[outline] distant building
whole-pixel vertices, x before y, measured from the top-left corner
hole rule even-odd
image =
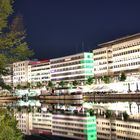
[[[19,84],[20,85],[26,85],[28,82],[28,65],[30,61],[26,60],[28,61],[22,61],[13,63],[13,85],[16,86]]]
[[[94,71],[95,77],[100,77],[104,75],[119,76],[121,72],[125,72],[128,76],[131,75],[139,75],[140,73],[140,33],[136,34],[128,36],[118,39],[108,42],[101,44],[99,44],[99,48],[93,50],[94,66]]]
[[[58,82],[63,80],[64,81],[70,81],[79,80],[83,81],[87,79],[89,77],[93,77],[93,55],[92,53],[84,52],[85,53],[81,53],[67,56],[53,59],[50,60],[51,72],[50,70],[51,76],[51,80],[54,81]]]
[[[42,60],[44,61],[40,61],[30,62],[28,66],[28,82],[31,83],[36,84],[34,83],[40,82],[42,83],[50,80],[50,64],[49,60]]]
[[[111,41],[105,43],[99,44],[99,48],[93,50],[93,53],[85,52],[80,53],[72,55],[56,58],[49,60],[38,61],[32,62],[28,60],[26,61],[22,61],[13,63],[13,70],[12,68],[13,73],[10,75],[6,77],[4,77],[4,81],[8,84],[12,82],[14,86],[17,86],[18,84],[22,85],[26,85],[28,81],[29,83],[46,82],[52,80],[50,81],[58,82],[63,81],[67,81],[67,82],[76,80],[80,81],[84,81],[93,76],[100,81],[101,77],[107,75],[111,76],[112,77],[117,81],[119,76],[123,71],[127,76],[127,80],[131,81],[132,80],[140,80],[140,33],[128,36],[118,39]]]

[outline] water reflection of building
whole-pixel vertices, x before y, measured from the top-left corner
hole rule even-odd
[[[33,135],[34,133],[37,134],[51,134],[52,126],[52,115],[53,114],[44,112],[40,113],[36,112],[37,113],[32,113],[32,128],[30,130]]]
[[[17,128],[18,126],[18,130],[19,129],[25,134],[30,135],[30,129],[32,128],[30,128],[32,125],[32,117],[31,113],[28,113],[25,109],[24,111],[18,112],[15,113],[16,120],[18,121]]]
[[[53,114],[52,119],[52,135],[56,135],[66,137],[74,138],[84,140],[96,140],[96,117],[94,116],[87,116],[85,113],[84,115],[82,114],[73,115],[67,114]]]
[[[67,105],[57,104],[42,104],[38,109],[34,108],[32,113],[23,112],[23,111],[16,114],[18,122],[18,128],[22,130],[25,134],[41,134],[54,135],[66,137],[75,138],[82,140],[94,140],[97,132],[97,139],[112,140],[139,140],[140,134],[140,124],[138,116],[139,114],[138,107],[139,109],[139,102],[127,102],[121,103],[123,102],[119,102],[117,103],[97,103],[85,103],[82,105],[77,105],[71,104]],[[94,107],[94,112],[97,116],[97,119],[96,117],[85,113],[86,109],[93,109]],[[107,117],[105,113],[106,110],[112,110],[112,115],[111,117]],[[129,117],[127,121],[122,120],[124,119],[123,112],[125,112],[126,111],[129,115]]]
[[[94,140],[97,132],[97,139],[108,140],[125,140],[123,139],[132,140],[139,140],[140,134],[140,130],[139,132],[140,127],[140,123],[136,120],[129,120],[129,123],[120,119],[106,118],[102,116],[98,116],[97,118],[84,115],[77,114],[73,115],[67,114],[59,114],[53,113],[55,114],[43,112],[39,113],[40,112],[32,113],[22,112],[16,114],[16,117],[18,121],[18,127],[23,133],[28,134],[48,134],[66,137],[74,138],[82,140]]]
[[[28,134],[48,134],[60,136],[64,137],[68,137],[82,140],[96,140],[96,118],[95,116],[91,116],[82,112],[80,113],[73,113],[69,112],[65,113],[64,112],[48,113],[44,111],[41,111],[41,113],[37,112],[28,113],[26,112],[22,112],[16,113],[16,118],[18,121],[18,127],[23,133]]]
[[[100,106],[103,106],[105,109],[109,110],[113,110],[117,112],[127,112],[127,114],[131,115],[135,115],[135,116],[139,114],[140,112],[139,107],[139,103],[137,102],[118,102],[114,103],[105,103]]]
[[[98,121],[96,122],[97,128],[97,138],[100,140],[100,139],[105,140],[139,140],[140,136],[140,124],[139,122],[131,121],[128,122],[128,121],[108,119],[102,117],[98,117],[96,120]]]

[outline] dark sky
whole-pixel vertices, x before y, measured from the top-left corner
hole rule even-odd
[[[34,50],[35,54],[34,58],[46,59],[63,56],[79,52],[92,50],[97,47],[98,44],[118,38],[124,36],[129,35],[140,32],[140,0],[16,0],[14,7],[16,13],[21,13],[24,18],[24,23],[26,27],[27,33],[27,40],[30,48]]]

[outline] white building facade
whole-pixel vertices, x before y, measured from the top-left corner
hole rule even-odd
[[[28,82],[28,65],[30,61],[26,60],[28,61],[22,61],[13,63],[13,85],[16,86],[19,84],[20,85],[26,85]]]
[[[51,80],[54,81],[58,82],[63,80],[64,81],[70,81],[79,80],[83,81],[87,79],[89,77],[93,77],[93,55],[94,54],[86,52],[88,53],[81,53],[73,55],[63,57],[52,59],[50,60],[51,70]]]
[[[40,83],[46,82],[50,80],[50,64],[49,60],[42,60],[44,61],[40,61],[30,62],[30,63],[28,67],[28,81],[29,83],[33,83],[42,82]]]
[[[106,43],[100,44],[98,49],[93,50],[94,66],[94,73],[96,77],[98,77],[104,75],[117,75],[117,76],[122,72],[124,72],[129,75],[128,76],[132,75],[136,75],[139,76],[140,74],[140,33],[136,34],[118,39],[111,41]]]

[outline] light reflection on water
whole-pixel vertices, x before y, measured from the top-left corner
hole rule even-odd
[[[80,100],[33,100],[24,100],[12,101],[6,100],[8,101],[0,101],[0,106],[2,107],[6,107],[10,110],[14,110],[14,113],[19,115],[24,114],[27,118],[29,122],[30,118],[29,120],[30,114],[31,113],[35,115],[39,115],[42,116],[46,114],[49,115],[49,113],[56,113],[56,112],[60,114],[65,112],[69,112],[76,114],[75,110],[78,112],[85,112],[91,109],[94,110],[94,114],[97,118],[97,122],[99,123],[96,124],[97,130],[97,137],[99,138],[103,137],[100,135],[103,133],[107,133],[107,128],[102,128],[102,129],[101,133],[99,127],[101,127],[103,126],[98,124],[100,123],[98,122],[107,123],[108,119],[114,120],[120,120],[125,123],[126,120],[124,120],[123,113],[125,112],[128,114],[130,121],[134,123],[135,122],[136,127],[140,127],[140,122],[139,124],[140,118],[140,102],[134,100],[128,101],[119,101],[115,102],[107,100],[98,102],[84,102]],[[23,133],[28,134],[30,134],[30,130],[28,127],[28,130],[24,131],[26,130],[22,129]],[[107,111],[111,111],[112,116],[110,117],[107,116]],[[131,132],[127,132],[127,133],[131,133],[132,130],[127,129]],[[116,124],[116,129],[117,129],[117,125],[119,125],[120,124]],[[116,138],[113,139],[119,139],[119,135],[118,137]],[[115,130],[118,131],[122,131],[122,130]],[[111,136],[112,135],[110,131],[109,130]],[[140,134],[136,134],[139,136]],[[133,140],[133,136],[132,134],[132,138]],[[19,127],[21,125],[20,123]]]
[[[107,103],[107,100],[103,102],[84,102],[80,100],[60,100],[30,100],[26,101],[22,100],[14,101],[4,100],[6,101],[0,101],[0,106],[2,107],[17,108],[19,108],[18,107],[22,109],[23,108],[41,108],[43,111],[45,107],[47,112],[47,110],[71,110],[73,110],[71,111],[80,109],[78,108],[83,108],[84,110],[91,109],[96,110],[96,112],[99,112],[99,110],[111,110],[117,112],[115,113],[122,112],[126,112],[127,114],[133,116],[131,115],[138,116],[140,113],[140,102],[131,100],[132,101],[122,101],[112,102],[108,101]]]

